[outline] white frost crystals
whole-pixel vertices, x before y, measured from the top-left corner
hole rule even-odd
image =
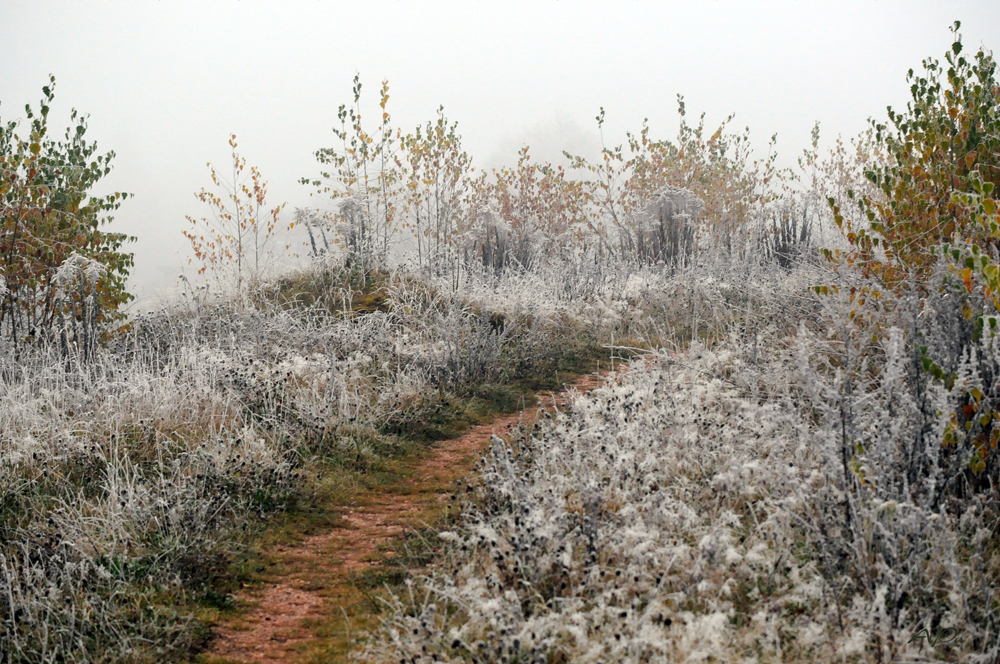
[[[64,293],[66,288],[80,280],[87,284],[94,285],[106,273],[107,268],[98,261],[84,257],[76,252],[73,252],[60,266],[56,271],[54,279],[62,287]]]
[[[883,364],[845,393],[842,374],[822,362],[833,356],[825,341],[807,330],[759,348],[736,326],[714,349],[694,341],[684,350],[656,352],[622,370],[603,388],[575,398],[571,411],[506,441],[497,439],[479,464],[479,474],[459,525],[446,534],[442,562],[401,596],[391,598],[384,628],[367,646],[363,661],[679,662],[684,661],[888,661],[895,657],[938,657],[943,653],[915,636],[934,627],[958,629],[965,641],[947,652],[989,662],[990,627],[976,619],[995,598],[983,569],[994,514],[985,501],[971,500],[961,519],[923,503],[922,492],[894,493],[907,434],[914,421],[912,381],[902,369],[907,359],[902,332],[890,328],[881,343]],[[840,404],[845,398],[850,436],[863,442],[847,471],[851,489],[844,491]],[[921,398],[945,412],[942,389],[930,385]],[[975,383],[974,358],[966,358],[956,380]],[[1000,341],[983,342],[979,354],[999,353]],[[764,309],[783,302],[778,285]]]
[[[775,656],[781,649],[798,648],[801,655],[835,648],[831,631],[816,628],[831,621],[815,563],[793,555],[798,537],[777,502],[798,492],[799,480],[820,466],[818,456],[800,447],[794,423],[777,408],[758,405],[712,374],[740,368],[733,355],[698,348],[682,357],[688,368],[662,354],[634,364],[606,387],[575,399],[571,416],[561,416],[533,433],[523,432],[509,445],[495,443],[484,461],[477,499],[469,506],[466,531],[449,535],[450,563],[435,572],[414,595],[459,610],[454,619],[419,620],[407,602],[399,600],[391,624],[392,642],[373,646],[369,653],[389,661],[422,656],[424,646],[446,658],[468,648],[481,660],[545,661],[549,653],[560,652],[572,662],[729,661]],[[806,637],[800,646],[794,645],[799,631]]]

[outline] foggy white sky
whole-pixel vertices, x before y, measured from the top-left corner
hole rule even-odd
[[[224,0],[184,2],[1,0],[0,11],[0,119],[21,118],[25,102],[36,104],[50,72],[57,77],[53,129],[61,136],[72,106],[91,115],[88,137],[118,154],[105,187],[136,194],[119,211],[114,229],[138,236],[132,291],[141,298],[173,285],[188,256],[184,215],[204,216],[208,210],[192,194],[210,183],[205,163],[226,164],[229,133],[237,133],[241,152],[270,181],[271,203],[288,202],[287,211],[316,203],[297,179],[318,173],[312,152],[335,143],[331,130],[338,105],[350,102],[352,76],[360,72],[371,105],[382,77],[390,80],[392,122],[406,130],[433,117],[439,103],[458,125],[476,166],[491,167],[513,162],[521,145],[528,142],[537,158],[558,160],[563,149],[591,155],[600,147],[594,120],[600,105],[606,108],[605,139],[615,145],[648,116],[655,136],[672,139],[677,129],[675,94],[685,94],[690,116],[706,112],[709,126],[735,112],[734,127],[750,126],[754,145],[762,150],[775,132],[783,164],[790,165],[808,144],[810,128],[819,119],[826,145],[836,134],[853,135],[864,129],[868,117],[884,118],[886,105],[906,105],[905,73],[930,55],[939,59],[950,45],[949,24],[961,19],[965,46],[1000,49],[1000,1],[988,0],[786,2],[689,0],[685,2],[562,2],[294,1],[271,2]]]

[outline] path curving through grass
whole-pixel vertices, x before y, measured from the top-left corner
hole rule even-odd
[[[603,383],[601,376],[587,373],[557,393],[539,393],[536,408],[500,417],[490,423],[473,427],[461,437],[438,442],[405,461],[396,481],[373,488],[360,488],[341,512],[340,526],[306,538],[293,546],[278,546],[271,554],[276,564],[263,587],[244,591],[236,597],[237,605],[245,608],[240,615],[216,625],[210,650],[198,657],[205,664],[227,664],[239,662],[294,663],[345,661],[351,648],[353,632],[375,626],[378,609],[371,594],[365,591],[364,578],[379,578],[379,572],[388,569],[395,553],[392,547],[409,534],[418,533],[447,514],[456,481],[467,476],[494,434],[502,434],[519,423],[529,425],[543,412],[566,407],[573,392],[593,389]],[[411,565],[406,565],[408,572],[418,571]]]

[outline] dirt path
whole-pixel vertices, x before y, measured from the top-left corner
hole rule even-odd
[[[385,560],[384,546],[440,511],[452,493],[454,481],[468,474],[494,433],[502,434],[520,421],[531,425],[539,411],[566,407],[571,390],[585,391],[603,384],[601,376],[586,375],[562,392],[539,394],[538,409],[501,417],[489,424],[474,427],[460,438],[442,441],[406,465],[406,480],[376,492],[367,492],[346,508],[341,518],[349,525],[307,538],[295,547],[279,548],[274,552],[283,572],[274,576],[274,582],[256,593],[248,593],[237,598],[238,603],[252,606],[240,619],[215,628],[212,650],[201,658],[207,662],[289,662],[334,661],[343,655],[357,611],[346,610],[366,601],[354,581],[358,574],[377,567]]]

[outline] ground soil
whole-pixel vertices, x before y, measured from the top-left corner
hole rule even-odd
[[[455,481],[467,475],[495,433],[500,435],[519,423],[531,424],[541,410],[565,409],[572,391],[585,391],[599,386],[603,379],[593,374],[584,376],[562,392],[540,394],[537,408],[502,417],[488,424],[474,427],[461,437],[439,442],[407,462],[400,482],[358,494],[341,513],[343,526],[309,537],[294,546],[277,548],[271,553],[278,564],[263,588],[247,590],[236,598],[237,605],[244,608],[238,617],[216,626],[210,651],[199,659],[204,662],[241,662],[294,663],[344,661],[351,645],[351,631],[372,626],[376,611],[372,598],[357,584],[360,576],[384,566],[393,549],[389,545],[409,532],[418,532],[444,512],[455,488]]]

